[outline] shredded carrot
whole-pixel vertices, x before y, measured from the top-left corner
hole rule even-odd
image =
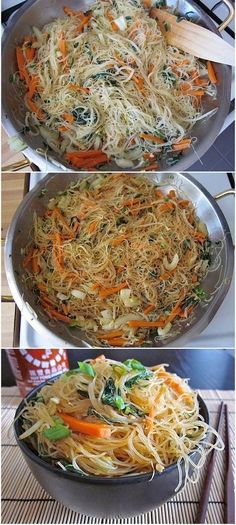
[[[168,279],[173,273],[173,269],[172,271],[167,271],[160,275],[159,277],[159,281],[164,281]]]
[[[176,192],[174,190],[170,190],[167,195],[168,198],[172,199],[176,198]]]
[[[143,311],[144,314],[146,315],[151,312],[155,309],[155,305],[151,304],[150,305],[146,307]]]
[[[63,266],[63,256],[62,247],[61,236],[59,232],[56,232],[54,236],[53,247],[53,253],[55,261],[56,267],[60,272]]]
[[[59,415],[72,431],[101,438],[106,439],[111,437],[111,429],[109,425],[99,422],[91,422],[84,419],[79,419],[68,414],[63,413],[59,412]]]
[[[53,209],[53,214],[65,228],[67,230],[71,237],[73,237],[72,231],[67,222],[65,218],[62,214],[61,210],[57,207]]]
[[[191,143],[191,139],[184,139],[178,143],[172,145],[172,150],[177,151],[185,149],[190,147]]]
[[[208,76],[212,84],[217,84],[218,82],[218,81],[212,62],[208,61],[207,61],[207,66]]]
[[[75,11],[69,7],[65,6],[63,9],[65,13],[66,14],[71,17],[76,16],[80,16],[80,17],[84,14],[80,11]]]
[[[205,87],[208,86],[209,82],[207,79],[204,79],[198,78],[194,80],[194,85]]]
[[[31,247],[27,255],[24,257],[23,262],[22,264],[23,268],[27,268],[32,259],[34,251],[33,247]]]
[[[165,321],[164,326],[165,326],[169,323],[171,323],[178,314],[181,311],[180,306],[186,294],[186,290],[184,289],[183,289],[180,294],[179,298],[169,315],[167,317]]]
[[[47,312],[48,314],[51,318],[65,322],[69,324],[70,324],[74,321],[73,320],[53,309],[49,308],[48,307]]]
[[[41,269],[39,263],[39,257],[38,250],[35,250],[33,254],[32,261],[32,270],[33,274],[35,274],[39,273]]]
[[[90,233],[94,233],[96,230],[99,223],[99,221],[94,221],[90,223],[87,229],[88,232]]]
[[[173,202],[168,202],[164,203],[159,206],[159,210],[160,212],[171,211],[176,208],[175,207],[175,206]]]
[[[29,46],[25,47],[25,55],[27,62],[31,62],[34,59],[36,51],[35,48],[31,47],[32,46]]]
[[[128,287],[127,283],[122,283],[118,285],[118,286],[110,288],[105,289],[101,289],[99,293],[99,297],[104,298],[105,298],[116,293],[125,288],[129,288]]]
[[[99,283],[96,283],[92,285],[91,289],[94,291],[101,286],[100,285]]]
[[[21,80],[25,80],[27,86],[30,80],[30,77],[26,69],[25,61],[22,49],[21,47],[17,46],[16,49],[16,55],[18,68]]]
[[[194,238],[199,242],[200,242],[202,245],[205,240],[206,238],[206,235],[200,232],[196,231],[194,233]]]
[[[193,274],[192,277],[191,281],[192,279],[192,283],[194,283],[198,281],[198,278],[196,274]]]
[[[185,200],[180,200],[179,199],[178,204],[180,207],[185,209],[189,206],[190,202],[191,201]]]
[[[118,347],[125,346],[127,342],[127,340],[121,337],[116,337],[118,338],[110,339],[108,342],[110,346]]]
[[[128,326],[134,328],[143,328],[141,327],[148,328],[162,327],[164,326],[164,322],[159,320],[155,321],[137,320],[131,320],[129,321],[128,322]]]
[[[82,87],[77,85],[78,84],[70,83],[68,86],[68,88],[73,90],[87,94],[91,93],[90,92],[89,88]]]
[[[184,394],[186,397],[187,404],[188,403],[192,403],[192,398],[191,394],[185,391],[181,384],[174,380],[171,374],[165,371],[160,371],[158,375],[159,375],[160,378],[164,378],[165,379],[165,383],[177,394],[180,395]]]
[[[75,119],[75,117],[70,113],[65,112],[65,113],[62,114],[62,118],[68,122],[69,123],[73,123]]]
[[[59,132],[67,132],[70,128],[67,126],[59,126],[58,129]]]
[[[118,53],[114,53],[114,57],[119,64],[125,66],[126,64],[121,58],[119,54]]]
[[[116,246],[120,245],[123,241],[128,239],[130,237],[127,235],[122,235],[118,237],[117,238],[112,240],[111,243],[112,246]]]
[[[35,75],[29,80],[28,85],[28,91],[27,96],[28,94],[29,99],[32,99],[37,89],[39,83],[39,79],[37,75]]]
[[[201,97],[205,94],[205,91],[202,89],[197,89],[199,90],[190,90],[186,92],[187,97],[188,96]]]
[[[157,197],[159,198],[163,198],[164,196],[163,192],[161,190],[157,189],[155,191]]]
[[[153,171],[159,169],[159,165],[157,163],[153,163],[153,164],[148,165],[150,166],[145,167],[145,171]]]
[[[27,93],[26,98],[27,105],[32,112],[36,113],[37,116],[39,120],[45,120],[45,115],[44,111],[41,110],[30,98]]]
[[[121,330],[111,330],[113,331],[108,331],[98,336],[97,335],[97,339],[106,340],[113,339],[117,337],[123,336],[123,331]]]
[[[153,142],[155,142],[159,144],[164,144],[165,141],[162,139],[151,134],[141,133],[140,136],[141,138],[149,140]]]
[[[47,288],[46,285],[45,285],[42,283],[38,283],[37,286],[40,291],[46,292]]]
[[[121,273],[125,270],[125,266],[121,266],[117,268],[116,269],[117,276],[118,275]]]
[[[166,387],[165,385],[161,385],[157,394],[155,398],[153,403],[150,408],[148,418],[146,422],[146,429],[148,432],[149,433],[153,431],[154,421],[155,413],[161,398],[166,391]]]
[[[140,198],[133,198],[131,199],[130,199],[123,201],[122,205],[123,207],[126,206],[133,206],[131,205],[136,204],[140,202]]]
[[[143,0],[143,7],[146,9],[150,9],[152,5],[152,4],[151,0]]]
[[[59,49],[63,56],[63,58],[66,58],[67,52],[67,47],[65,39],[65,35],[64,32],[62,32],[59,39],[58,44]]]

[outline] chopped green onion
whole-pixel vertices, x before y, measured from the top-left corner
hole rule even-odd
[[[124,401],[122,397],[118,395],[115,398],[115,403],[116,407],[120,410],[123,410],[125,407],[126,406]]]
[[[78,366],[80,371],[86,375],[90,376],[91,377],[95,377],[95,374],[96,376],[93,366],[88,363],[78,361]]]
[[[64,425],[60,424],[56,424],[56,425],[50,428],[46,429],[43,430],[43,433],[44,437],[45,437],[51,441],[57,441],[65,438],[70,436],[71,434],[71,432],[69,428]]]
[[[146,368],[141,362],[135,359],[127,359],[124,363],[127,367],[136,370],[145,370]]]

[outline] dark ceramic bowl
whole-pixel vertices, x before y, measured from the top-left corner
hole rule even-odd
[[[169,500],[177,494],[175,490],[179,482],[178,470],[176,463],[168,467],[161,473],[156,473],[153,478],[152,473],[114,478],[88,476],[84,478],[79,477],[76,473],[63,471],[53,466],[38,456],[36,452],[25,441],[19,440],[19,435],[23,432],[21,416],[14,423],[14,427],[16,440],[30,469],[41,486],[54,498],[64,505],[75,511],[92,517],[107,518],[113,517],[124,518],[151,511]],[[25,400],[29,402],[46,383],[43,383],[30,392],[20,404],[15,414],[16,418],[25,406]],[[206,423],[209,423],[209,416],[207,408],[202,398],[198,396],[201,415]],[[193,451],[190,456],[194,462],[198,464],[199,454]],[[179,490],[184,486],[185,472],[184,462],[182,461],[183,482]],[[191,467],[189,473],[193,473]]]

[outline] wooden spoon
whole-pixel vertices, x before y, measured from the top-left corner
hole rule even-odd
[[[235,62],[235,55],[233,47],[211,31],[191,22],[184,20],[177,22],[177,17],[164,10],[156,8],[152,8],[150,12],[151,18],[157,19],[161,29],[166,39],[168,44],[178,48],[186,52],[199,58],[233,66]]]

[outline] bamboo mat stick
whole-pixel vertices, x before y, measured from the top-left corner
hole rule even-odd
[[[226,457],[226,472],[225,495],[225,522],[228,524],[235,524],[235,507],[234,484],[234,480],[232,468],[232,457],[230,445],[230,441],[229,418],[228,407],[226,403],[225,408],[226,435],[225,445]]]
[[[204,524],[206,515],[211,486],[215,464],[217,451],[216,449],[213,449],[208,466],[207,471],[206,477],[204,483],[202,495],[199,505],[196,519],[195,524]],[[219,431],[221,424],[223,416],[224,410],[224,402],[221,402],[219,413],[218,422],[216,430]]]

